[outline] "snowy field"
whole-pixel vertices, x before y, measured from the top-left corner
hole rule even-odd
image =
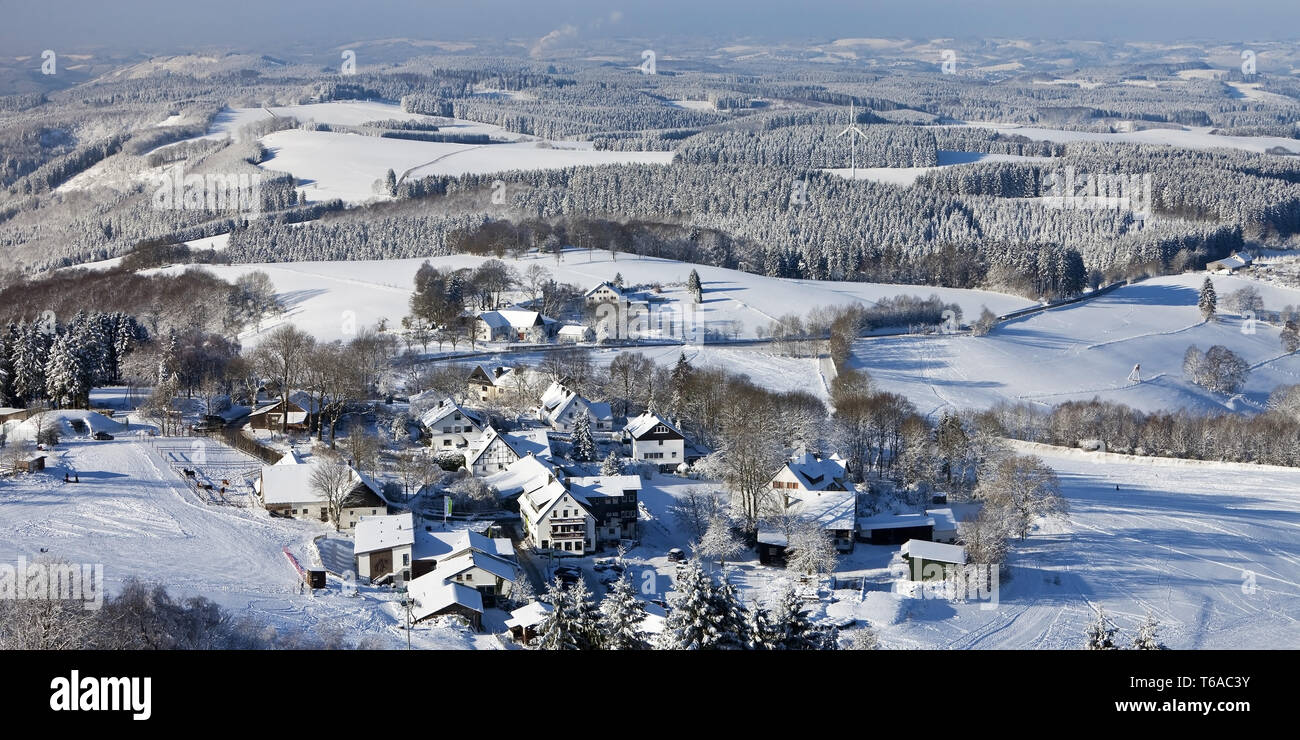
[[[1018,443],[1021,452],[1039,455],[1058,472],[1072,514],[1069,523],[1047,526],[1014,545],[1011,557],[1012,578],[1002,582],[997,609],[985,610],[975,603],[906,599],[894,625],[880,627],[887,647],[1017,648],[1079,648],[1094,606],[1102,605],[1129,642],[1149,608],[1164,625],[1162,637],[1170,647],[1182,649],[1268,649],[1300,646],[1300,474],[1300,470],[1274,467],[1134,458]]]
[[[313,566],[313,538],[334,531],[318,523],[270,517],[263,509],[207,503],[172,467],[193,464],[197,450],[203,449],[203,466],[212,476],[260,467],[258,462],[210,440],[140,437],[146,428],[136,425],[123,432],[120,424],[102,418],[92,427],[111,427],[116,439],[102,442],[67,434],[42,472],[0,478],[0,562],[16,563],[18,558],[36,559],[43,549],[73,563],[102,563],[106,588],[111,594],[130,576],[164,584],[173,596],[204,595],[236,614],[273,627],[282,635],[338,628],[352,643],[368,638],[375,644],[394,648],[406,646],[400,609],[386,590],[361,587],[357,597],[344,596],[340,580],[330,577],[329,588],[313,596],[298,593],[298,577],[281,550],[286,546],[304,565]],[[472,635],[445,625],[429,625],[413,632],[415,646],[443,648],[493,647],[498,644],[492,636]],[[64,472],[76,472],[80,483],[63,483]]]
[[[661,283],[668,301],[690,303],[684,286],[692,268],[698,270],[706,293],[697,317],[705,329],[728,332],[734,321],[742,324],[741,338],[754,338],[759,327],[765,328],[775,319],[790,312],[805,316],[811,308],[861,302],[869,305],[885,297],[903,295],[927,297],[935,293],[946,301],[959,303],[968,319],[978,315],[982,305],[999,314],[1033,305],[1028,299],[987,291],[906,285],[779,279],[732,270],[648,257],[621,254],[612,261],[608,252],[570,250],[559,263],[549,256],[530,255],[518,260],[502,260],[521,273],[532,263],[547,268],[558,281],[572,283],[586,289],[621,273],[628,285]],[[304,262],[204,266],[222,279],[231,281],[248,272],[259,270],[268,274],[288,312],[263,322],[261,334],[287,320],[325,342],[344,337],[347,316],[353,320],[352,326],[370,326],[385,317],[393,327],[407,314],[416,272],[424,258],[366,261]],[[478,266],[486,259],[467,254],[427,258],[439,270]],[[245,344],[257,344],[258,331],[240,337]],[[163,268],[172,272],[185,270],[186,266]]]
[[[1278,147],[1294,152],[1300,152],[1300,145],[1294,139],[1268,136],[1229,136],[1212,134],[1213,127],[1185,127],[1173,129],[1151,129],[1129,132],[1107,133],[1076,131],[1026,126],[1010,123],[984,122],[969,122],[960,126],[990,129],[1001,132],[1021,135],[1033,140],[1066,143],[1080,141],[1109,142],[1168,145],[1192,149],[1233,148],[1261,154],[1271,148]]]
[[[906,395],[923,414],[933,416],[946,407],[984,408],[1001,401],[1029,401],[1048,405],[1097,397],[1146,410],[1185,408],[1204,411],[1231,409],[1258,410],[1276,386],[1300,383],[1300,357],[1282,355],[1278,327],[1257,322],[1251,335],[1243,318],[1226,312],[1224,305],[1227,294],[1249,284],[1259,289],[1268,310],[1300,302],[1300,291],[1229,276],[1213,277],[1219,298],[1220,320],[1205,324],[1196,306],[1204,274],[1191,273],[1142,281],[1088,302],[1055,309],[1001,324],[984,338],[965,335],[900,337],[860,340],[854,345],[853,366],[866,370],[884,390]],[[1253,367],[1241,396],[1230,399],[1200,388],[1183,379],[1182,362],[1187,346],[1195,344],[1203,351],[1218,343],[1239,354]],[[1141,365],[1141,384],[1126,380],[1136,363]]]
[[[1078,649],[1095,606],[1102,606],[1121,631],[1119,640],[1130,641],[1148,609],[1162,622],[1161,638],[1174,649],[1278,648],[1300,646],[1300,498],[1300,469],[1130,457],[1013,442],[1022,454],[1037,454],[1058,472],[1071,513],[1069,522],[1043,522],[1026,540],[1013,542],[1009,577],[1000,578],[996,600],[953,601],[897,587],[899,576],[898,547],[858,543],[853,553],[841,556],[836,568],[837,590],[826,589],[811,605],[813,618],[851,619],[874,628],[886,648],[1029,649]],[[676,567],[665,558],[669,547],[689,548],[689,536],[672,520],[671,505],[693,487],[717,488],[707,482],[662,475],[646,480],[640,498],[644,505],[641,543],[628,557],[634,582],[646,582],[645,570],[654,570],[657,597],[667,597]],[[745,603],[771,604],[793,580],[783,568],[760,565],[752,551],[726,566]],[[705,567],[717,574],[716,563]]]
[[[272,170],[291,173],[304,184],[299,190],[309,202],[339,198],[349,203],[359,203],[379,198],[373,188],[374,182],[383,178],[388,169],[393,169],[399,178],[493,173],[514,170],[541,170],[590,165],[635,163],[666,164],[672,161],[674,152],[631,152],[601,151],[579,148],[539,147],[538,142],[478,145],[418,141],[329,132],[291,130],[273,133],[260,139],[271,154],[261,165]]]
[[[304,123],[311,121],[324,124],[359,126],[372,122],[393,120],[433,122],[443,120],[451,120],[450,125],[439,124],[439,133],[470,134],[486,134],[498,139],[519,140],[528,137],[508,131],[498,126],[457,119],[442,119],[424,115],[405,112],[398,104],[370,101],[333,101],[306,105],[239,108],[227,108],[214,116],[207,138],[235,136],[240,128],[250,123],[274,117],[292,117]]]

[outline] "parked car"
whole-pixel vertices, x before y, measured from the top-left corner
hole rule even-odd
[[[684,551],[679,548],[672,548],[667,552],[667,557],[670,562],[682,562],[686,559]]]
[[[93,440],[112,440],[114,439],[113,435],[106,433],[108,432],[98,431],[93,434]]]

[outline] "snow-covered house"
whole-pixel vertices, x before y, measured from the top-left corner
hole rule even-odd
[[[550,459],[541,459],[530,454],[510,464],[503,470],[483,476],[483,482],[497,490],[499,498],[506,508],[512,508],[510,501],[529,491],[538,489],[555,480],[564,481],[563,471],[552,463]]]
[[[476,365],[471,371],[467,381],[467,389],[471,397],[476,398],[481,402],[486,402],[497,399],[509,390],[509,384],[514,378],[515,371],[512,367],[498,366]]]
[[[557,340],[561,342],[571,343],[575,343],[589,342],[595,339],[595,333],[590,327],[579,324],[566,324],[561,327],[557,334]]]
[[[537,418],[559,432],[570,434],[585,410],[589,416],[593,431],[613,431],[613,414],[609,403],[593,402],[578,394],[559,382],[553,382],[542,395],[541,404],[537,410]]]
[[[354,531],[354,564],[359,578],[376,580],[393,573],[405,582],[438,569],[454,559],[478,552],[498,560],[513,563],[516,557],[513,546],[508,538],[490,538],[468,530],[459,530],[435,532],[415,526],[413,515],[409,512],[386,516],[363,517],[357,524]]]
[[[484,476],[504,470],[513,463],[529,455],[545,459],[550,458],[551,451],[548,433],[545,429],[524,430],[504,433],[497,431],[489,424],[472,447],[466,458],[466,466],[475,476]]]
[[[613,544],[622,539],[635,539],[637,535],[638,505],[639,492],[642,488],[642,481],[639,475],[614,475],[609,476],[575,477],[567,479],[565,483],[571,493],[579,497],[594,520],[595,547],[600,548],[607,544]]]
[[[604,303],[627,303],[630,299],[629,294],[612,282],[602,282],[586,292],[584,299],[587,306],[594,306]]]
[[[477,631],[482,629],[482,617],[484,606],[481,593],[471,586],[438,578],[435,573],[429,573],[412,580],[407,584],[408,596],[412,600],[411,619],[417,623],[436,616],[457,615],[467,620],[473,629]]]
[[[281,430],[284,425],[293,430],[303,430],[307,429],[308,412],[303,408],[291,400],[286,403],[283,398],[274,402],[259,406],[248,414],[248,425],[253,428],[275,431]]]
[[[857,523],[858,535],[861,540],[876,545],[898,545],[910,539],[927,540],[935,539],[938,518],[928,512],[924,514],[918,513],[895,514],[889,513],[859,518]]]
[[[511,611],[511,617],[504,623],[516,643],[526,645],[538,636],[538,628],[554,610],[553,605],[538,600],[534,600],[523,606]]]
[[[493,608],[498,597],[508,596],[519,573],[518,566],[510,560],[475,549],[470,549],[459,554],[441,559],[435,569],[415,579],[434,579],[460,584],[479,591],[484,607]]]
[[[657,465],[661,471],[670,472],[686,460],[686,439],[677,427],[653,413],[648,412],[629,420],[623,431],[624,437],[631,445],[634,460],[647,462]]]
[[[478,413],[465,409],[450,398],[446,398],[420,415],[420,422],[427,431],[431,441],[430,449],[434,451],[445,449],[467,448],[472,442],[477,441],[487,425],[487,421]]]
[[[844,491],[853,489],[847,478],[848,469],[845,463],[837,454],[825,459],[810,452],[806,452],[794,457],[775,473],[771,481],[771,487],[784,493],[795,491],[807,492],[812,491]]]
[[[559,322],[536,311],[521,309],[501,309],[494,311],[481,312],[476,319],[476,332],[480,341],[498,341],[543,342],[553,338],[559,327]]]
[[[589,504],[578,494],[572,493],[559,481],[551,480],[544,485],[520,495],[519,504],[525,538],[536,547],[580,555],[595,549],[595,520],[588,508]]]
[[[1233,252],[1230,256],[1221,260],[1211,261],[1206,264],[1206,271],[1219,274],[1232,274],[1240,270],[1250,267],[1253,263],[1253,258],[1250,254],[1243,252]]]
[[[966,565],[966,550],[961,546],[918,540],[909,540],[901,547],[900,554],[908,566],[910,580],[918,581],[943,580],[945,566]]]
[[[293,517],[315,519],[328,523],[330,515],[327,498],[313,485],[312,477],[320,464],[314,461],[301,464],[283,464],[283,459],[275,465],[264,465],[258,478],[254,483],[254,488],[267,511]],[[350,532],[363,517],[387,514],[388,504],[383,497],[377,484],[351,467],[353,487],[341,506],[339,528]]]

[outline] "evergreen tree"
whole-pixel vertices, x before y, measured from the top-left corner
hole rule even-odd
[[[1217,296],[1211,279],[1207,276],[1203,283],[1200,293],[1198,303],[1198,307],[1203,318],[1207,320],[1211,320],[1215,318],[1217,309]]]
[[[61,407],[87,406],[91,377],[89,365],[83,353],[75,346],[70,332],[65,332],[58,337],[51,348],[45,365],[46,391],[53,402]]]
[[[1140,627],[1137,635],[1134,640],[1133,648],[1139,650],[1166,650],[1167,648],[1159,639],[1158,634],[1160,627],[1159,622],[1149,610],[1144,621]]]
[[[697,271],[692,269],[687,282],[687,289],[692,295],[696,303],[702,302],[702,284]]]
[[[681,415],[684,410],[687,386],[692,368],[685,358],[684,351],[679,353],[679,357],[670,374],[672,392],[671,399],[671,413],[675,415]]]
[[[662,649],[685,650],[712,649],[717,645],[719,638],[718,626],[712,613],[711,584],[698,561],[692,560],[682,566],[679,571],[675,589],[670,598],[671,608],[656,646]]]
[[[710,605],[711,616],[717,628],[717,640],[716,647],[726,649],[745,649],[750,641],[748,634],[748,620],[744,608],[739,599],[734,585],[730,583],[724,570],[718,583],[711,584]]]
[[[387,171],[385,175],[385,189],[390,196],[396,196],[398,189],[396,176],[394,170],[390,168]]]
[[[46,397],[45,369],[49,347],[49,336],[43,332],[38,324],[19,323],[12,353],[13,379],[14,392],[26,402]]]
[[[548,588],[546,599],[554,608],[539,626],[540,635],[537,648],[547,650],[581,650],[586,640],[579,623],[571,594],[565,590],[557,578]]]
[[[1300,347],[1300,324],[1293,318],[1287,320],[1281,332],[1280,337],[1281,346],[1286,354],[1295,353]]]
[[[588,462],[595,460],[597,455],[597,448],[591,431],[590,416],[585,409],[575,423],[572,439],[572,456],[575,461]]]
[[[617,452],[612,449],[602,464],[601,471],[601,475],[606,476],[622,475],[624,471],[623,463]]]
[[[1112,650],[1117,648],[1114,642],[1114,636],[1118,630],[1110,622],[1105,615],[1104,609],[1098,607],[1094,620],[1086,629],[1084,633],[1087,639],[1086,648],[1090,650]]]
[[[781,636],[772,623],[770,613],[756,602],[747,612],[745,633],[748,640],[747,647],[752,650],[774,650],[779,646]]]
[[[646,648],[647,644],[641,631],[640,626],[645,617],[645,608],[643,602],[638,598],[625,571],[600,603],[599,631],[602,636],[604,648],[611,650],[636,650]]]

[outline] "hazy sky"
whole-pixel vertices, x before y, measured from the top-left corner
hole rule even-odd
[[[173,52],[193,46],[240,46],[268,52],[288,40],[326,45],[377,38],[404,37],[445,40],[488,37],[535,38],[570,24],[580,37],[617,36],[662,38],[681,34],[803,39],[877,36],[932,37],[1020,37],[1155,40],[1199,38],[1226,41],[1258,41],[1300,37],[1300,1],[1292,0],[983,0],[593,0],[187,0],[0,0],[0,42],[5,56],[31,53],[44,48],[100,45],[149,52]]]

